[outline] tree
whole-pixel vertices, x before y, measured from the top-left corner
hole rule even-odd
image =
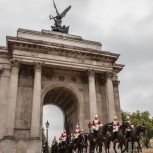
[[[44,134],[44,128],[42,128],[42,150],[45,146],[46,140],[45,132]]]
[[[147,128],[147,133],[142,137],[142,141],[143,145],[147,148],[149,147],[151,138],[153,138],[153,117],[151,117],[148,111],[141,112],[139,111],[131,113],[126,112],[122,111],[121,116],[122,114],[122,118],[123,122],[125,120],[127,115],[129,115],[131,120],[135,127],[139,125],[140,125],[144,124]]]

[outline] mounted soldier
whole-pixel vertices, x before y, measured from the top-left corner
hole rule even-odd
[[[58,143],[56,139],[56,138],[55,136],[52,142],[52,147],[51,145],[52,149],[52,153],[57,153],[58,149]]]
[[[81,132],[81,134],[84,134],[84,129],[82,127]]]
[[[68,136],[67,132],[66,131],[65,129],[61,136],[62,140],[62,141],[66,141],[66,139]]]
[[[61,133],[61,136],[59,138],[59,143],[63,142],[62,141],[62,136],[61,138],[62,134]]]
[[[131,128],[133,129],[134,128],[134,125],[133,125],[132,121],[128,115],[126,118],[125,122],[128,122],[130,126],[130,127],[127,129],[127,131],[131,131]],[[130,127],[132,127],[130,128]]]
[[[52,146],[56,144],[57,142],[56,138],[55,136],[52,142]]]
[[[117,120],[117,116],[115,114],[114,118],[113,122],[112,120],[113,130],[114,135],[113,138],[114,140],[117,139],[117,135],[119,127],[120,127],[120,122]]]
[[[92,123],[92,130],[95,134],[96,137],[98,130],[99,132],[99,128],[103,126],[101,121],[98,119],[98,115],[96,113],[95,118]]]
[[[76,128],[76,130],[75,128],[73,135],[74,133],[74,139],[77,139],[78,137],[81,133],[80,128],[79,130],[79,125],[77,123]]]

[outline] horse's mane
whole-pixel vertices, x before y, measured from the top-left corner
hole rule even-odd
[[[106,134],[107,130],[105,129],[108,128],[109,123],[107,123],[103,125],[102,130],[102,134]]]

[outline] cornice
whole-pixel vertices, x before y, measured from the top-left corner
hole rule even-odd
[[[10,57],[6,47],[4,47],[0,46],[0,58],[10,59],[8,58]]]
[[[101,46],[103,45],[99,42],[92,41],[83,39],[82,38],[81,36],[74,35],[70,34],[66,34],[52,31],[48,30],[44,30],[44,29],[40,32],[41,31],[36,31],[27,29],[23,29],[19,28],[17,31],[17,36],[20,36],[20,34],[27,34],[34,35],[40,37],[38,36],[42,37],[44,36],[50,38],[48,37],[54,38],[66,40],[78,42],[83,43],[83,42],[96,45]]]
[[[27,39],[20,38],[14,37],[7,37],[9,51],[11,56],[12,54],[12,50],[15,49],[22,51],[33,52],[47,54],[53,55],[70,57],[82,59],[90,59],[110,62],[114,63],[118,58],[121,55],[108,52],[101,51],[85,48],[71,46],[59,44],[53,43],[49,43]]]
[[[121,64],[116,64],[116,62],[113,66],[113,70],[115,73],[119,73],[119,72],[123,70],[121,69],[123,69],[125,65]]]

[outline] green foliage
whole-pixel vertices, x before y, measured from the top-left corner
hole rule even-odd
[[[144,124],[147,128],[147,132],[145,136],[142,137],[142,142],[145,147],[148,148],[149,146],[150,139],[153,138],[153,119],[150,115],[148,111],[141,112],[139,111],[131,113],[125,112],[122,111],[121,116],[122,114],[122,120],[125,120],[127,115],[129,115],[131,120],[135,127],[139,125],[140,125]]]
[[[46,138],[44,131],[44,128],[42,128],[42,148],[45,146]]]

